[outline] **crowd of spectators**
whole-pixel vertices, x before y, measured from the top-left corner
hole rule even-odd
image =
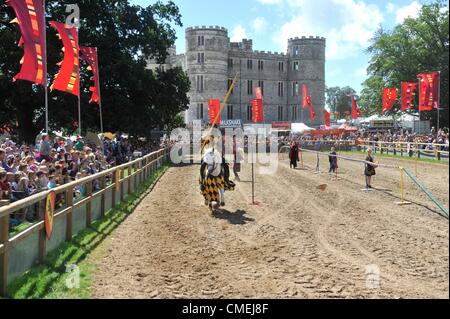
[[[113,139],[104,138],[96,144],[87,142],[82,137],[66,138],[42,134],[35,145],[19,144],[8,138],[0,142],[0,200],[2,205],[6,205],[43,191],[52,189],[65,184],[100,172],[117,165],[125,163],[137,157],[145,155],[157,150],[166,143],[166,141],[128,138],[119,134]],[[33,221],[40,217],[35,214],[26,212],[19,216],[11,216],[11,222],[13,226],[26,220]],[[74,188],[74,198],[82,198],[86,193],[85,184]],[[101,184],[97,181],[93,183],[94,190],[98,190]]]

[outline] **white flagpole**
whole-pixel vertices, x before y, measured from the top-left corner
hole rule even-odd
[[[44,42],[44,51],[45,53],[43,57],[44,65],[44,75],[45,83],[44,87],[45,95],[45,130],[48,135],[49,132],[49,127],[48,106],[48,89],[47,58],[47,51],[46,22],[45,11],[46,13],[45,6],[45,0],[43,0],[43,22]]]
[[[96,54],[96,64],[98,83],[98,87],[99,103],[100,121],[101,133],[103,134],[104,132],[103,127],[102,108],[102,103],[100,85],[100,75],[99,70],[98,55],[98,51],[96,46],[95,50]]]

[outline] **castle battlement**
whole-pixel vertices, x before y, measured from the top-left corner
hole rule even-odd
[[[226,28],[218,26],[195,26],[191,27],[188,27],[186,28],[186,32],[199,31],[216,31],[228,33],[228,31]]]
[[[300,37],[302,38],[297,37],[288,39],[288,43],[294,43],[294,42],[299,43],[303,43],[320,42],[326,42],[326,38],[318,36],[310,36],[308,37],[304,36]]]

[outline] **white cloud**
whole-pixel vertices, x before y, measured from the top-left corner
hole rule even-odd
[[[405,19],[410,18],[417,18],[421,9],[422,5],[416,1],[414,1],[408,5],[397,9],[396,14],[396,23],[399,24],[403,23]]]
[[[243,40],[241,39],[247,39],[248,37],[246,31],[246,29],[242,26],[240,25],[236,25],[232,31],[231,36],[231,41],[234,42],[239,42]]]
[[[394,4],[390,2],[389,2],[386,7],[387,12],[390,14],[395,13],[397,9],[397,6]]]
[[[264,31],[267,25],[265,18],[261,17],[257,17],[252,23],[253,30],[257,33]]]
[[[362,67],[357,69],[356,69],[354,73],[355,76],[360,77],[366,77],[367,75],[367,69],[366,67]]]
[[[288,38],[303,36],[322,36],[327,38],[327,59],[343,59],[359,55],[368,45],[374,33],[382,23],[384,18],[378,6],[360,1],[356,0],[317,0],[313,1],[299,0],[286,0],[278,5],[283,6],[292,13],[290,20],[283,25],[273,34],[273,41],[284,51],[286,48]]]

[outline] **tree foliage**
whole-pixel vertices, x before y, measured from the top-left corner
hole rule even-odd
[[[341,117],[345,117],[344,116],[346,112],[351,112],[351,96],[356,94],[356,91],[352,88],[348,86],[342,88],[340,87],[330,87],[326,89],[326,102],[330,107],[332,113],[339,112]]]
[[[439,1],[422,6],[418,18],[408,18],[402,24],[398,25],[391,31],[379,29],[375,35],[370,46],[367,51],[370,56],[368,72],[369,76],[363,84],[363,88],[360,105],[370,114],[380,114],[382,109],[382,90],[386,87],[397,87],[401,93],[401,82],[418,82],[417,74],[434,71],[441,71],[441,112],[441,121],[442,125],[448,125],[449,77],[448,63],[449,57],[449,10],[445,1]],[[437,111],[433,111],[423,114],[423,118],[431,119],[434,123],[437,119]],[[390,113],[397,113],[401,108],[400,97]],[[418,92],[417,92],[414,112],[418,112]]]
[[[176,121],[176,115],[187,108],[189,101],[187,95],[190,85],[188,77],[179,67],[165,71],[153,71],[146,68],[148,59],[152,58],[162,63],[167,57],[167,50],[176,40],[174,25],[182,26],[179,8],[171,1],[165,4],[159,1],[145,8],[130,4],[128,0],[78,0],[81,16],[80,45],[98,47],[101,90],[105,131],[124,131],[134,135],[148,135],[153,128],[163,129]],[[9,23],[14,17],[14,12],[2,1],[0,5],[0,91],[0,123],[8,125],[17,130],[21,140],[32,141],[34,136],[45,127],[44,98],[43,88],[24,81],[12,82],[12,77],[18,73],[23,50],[17,46],[20,35],[19,27]],[[74,121],[78,120],[77,98],[69,94],[56,91],[50,93],[49,112],[51,129],[71,128]],[[90,94],[89,90],[91,74],[83,64],[81,76],[82,128],[98,130],[100,125],[98,105],[89,104]],[[47,25],[48,69],[50,82],[58,71],[57,63],[62,60],[62,43],[56,36],[55,31]],[[65,6],[74,1],[46,0],[47,21],[53,20],[65,22],[66,18]]]

